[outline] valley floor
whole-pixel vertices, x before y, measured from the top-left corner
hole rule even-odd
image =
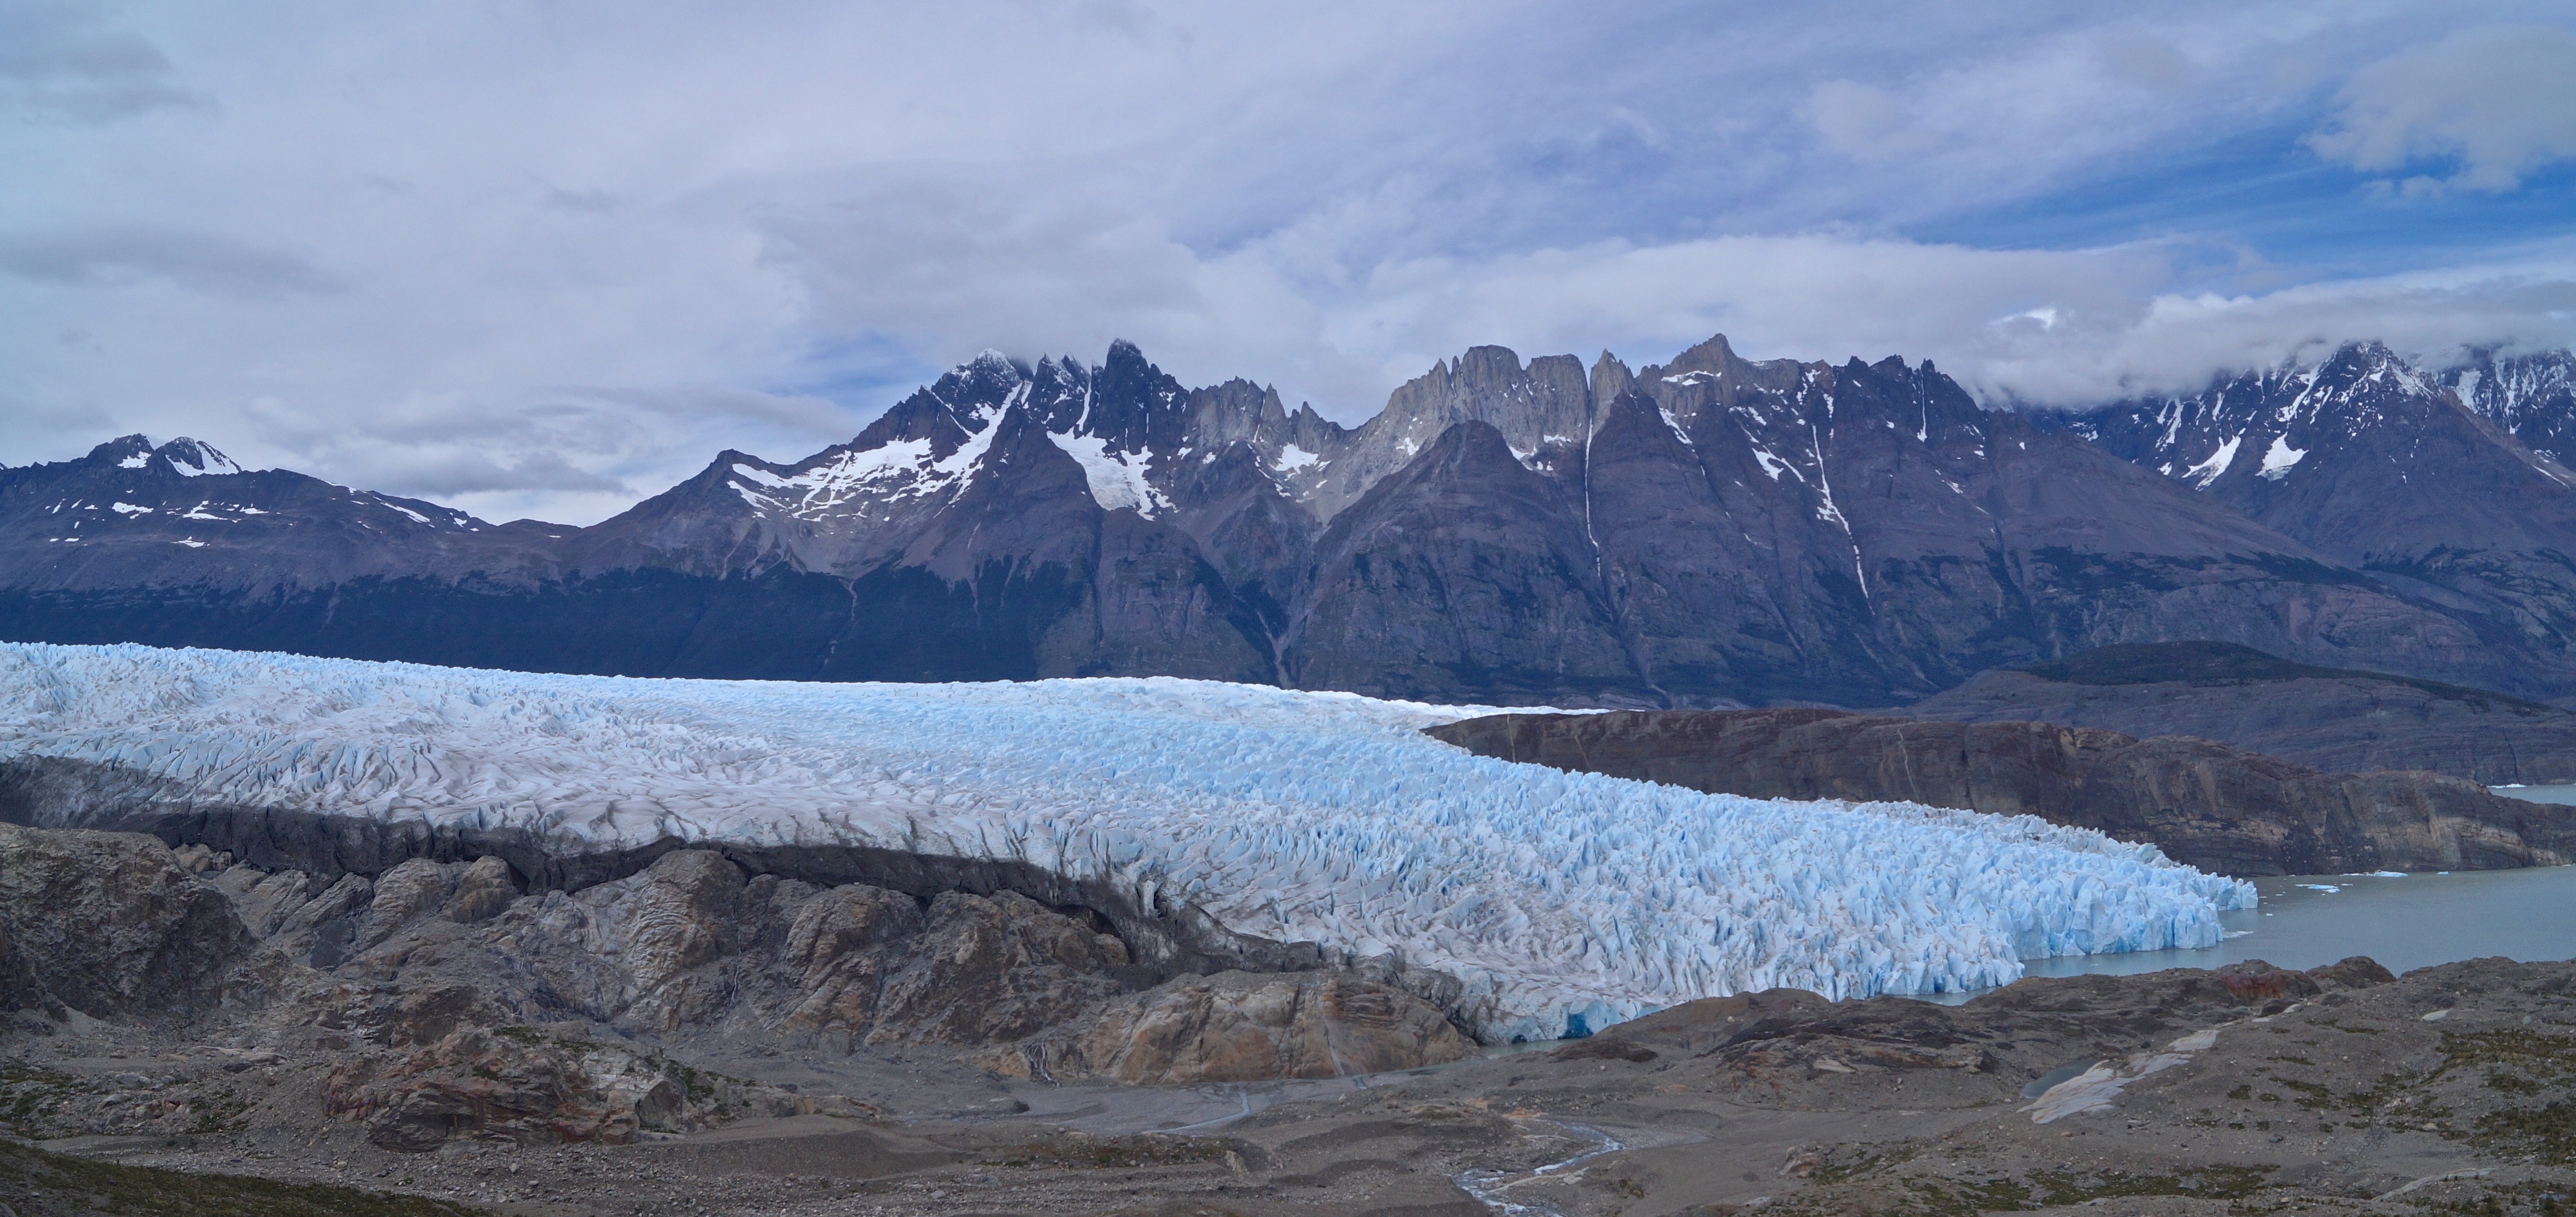
[[[1691,1003],[1584,1039],[1403,1073],[1241,1086],[1055,1086],[1001,1078],[935,1051],[874,1049],[689,1054],[695,1068],[802,1094],[845,1094],[847,1115],[777,1114],[617,1146],[454,1142],[429,1153],[388,1152],[316,1099],[336,1055],[325,1049],[247,1050],[132,1024],[86,1021],[0,1040],[0,1117],[22,1124],[65,1101],[163,1105],[152,1135],[0,1142],[0,1202],[18,1217],[95,1212],[488,1212],[557,1217],[651,1214],[1478,1214],[1961,1213],[2034,1209],[2136,1214],[2557,1212],[2576,1194],[2576,966],[2488,959],[2424,969],[2394,980],[2364,960],[2299,974],[2262,966],[2026,981],[1953,1008],[1894,998],[1832,1004],[1789,990]],[[131,1167],[366,1190],[375,1200],[237,1182],[180,1187]]]

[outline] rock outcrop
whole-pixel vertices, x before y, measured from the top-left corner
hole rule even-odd
[[[845,1056],[866,1047],[965,1053],[1021,1076],[1171,1083],[1328,1077],[1456,1060],[1475,1045],[1392,969],[1176,977],[1159,984],[1096,913],[1051,908],[1019,893],[944,892],[927,899],[858,883],[827,887],[748,872],[711,850],[674,850],[635,874],[578,891],[519,891],[524,880],[497,856],[447,864],[414,858],[373,877],[214,865],[217,855],[192,849],[201,877],[158,841],[136,834],[0,827],[0,1013],[32,1011],[40,1026],[71,1014],[208,1016],[217,1003],[275,1034],[330,1042],[348,1054],[322,1085],[323,1104],[385,1149],[426,1150],[453,1140],[612,1143],[739,1118],[835,1110],[827,1102],[685,1068],[671,1052],[682,1047]],[[209,1118],[171,1107],[162,1124]],[[98,1127],[127,1127],[132,1121],[100,1113]]]
[[[1103,1004],[1072,1024],[988,1058],[991,1067],[1007,1075],[1057,1080],[1093,1076],[1137,1084],[1337,1077],[1446,1063],[1474,1054],[1477,1045],[1420,998],[1381,981],[1337,973],[1257,974],[1230,972],[1212,976],[1179,978],[1154,989]]]
[[[227,976],[255,943],[223,892],[183,870],[168,848],[152,838],[120,833],[32,830],[0,823],[0,1010],[55,1011],[65,1006],[94,1017],[139,1013],[186,1015],[204,1012],[221,1000]]]
[[[700,1034],[970,1046],[1009,1042],[1064,1023],[1094,1004],[1151,983],[1116,936],[1085,916],[1053,910],[1019,894],[944,893],[927,901],[863,884],[828,888],[746,872],[713,851],[668,852],[639,874],[575,892],[501,896],[518,882],[495,857],[464,863],[405,862],[372,884],[353,875],[294,907],[263,912],[269,947],[322,973],[296,996],[316,1021],[392,1045],[428,1045],[464,1027],[581,1021],[636,1035]],[[239,866],[222,878],[258,910],[268,893],[302,885],[298,871],[267,875]]]
[[[681,1132],[713,1126],[744,1115],[857,1114],[844,1103],[826,1105],[777,1089],[695,1070],[661,1054],[594,1042],[574,1033],[516,1026],[498,1031],[476,1028],[458,1031],[391,1061],[364,1056],[334,1069],[322,1087],[324,1111],[364,1124],[369,1142],[388,1150],[427,1151],[454,1140],[503,1141],[524,1145],[576,1142],[628,1143],[644,1132]]]
[[[2576,712],[2481,690],[2366,671],[2314,667],[2225,643],[2180,642],[2106,647],[2044,664],[1982,672],[1956,688],[1887,713],[1913,718],[1963,722],[2035,721],[2109,730],[2137,737],[2184,735],[2210,739],[2329,772],[2426,771],[2491,785],[2576,783]]]
[[[1620,712],[1597,715],[1501,714],[1432,728],[1429,734],[1483,755],[1751,797],[1904,801],[2021,815],[2101,830],[2121,840],[2153,842],[2178,861],[2233,875],[2333,873],[2387,869],[2487,869],[2576,861],[2576,812],[2497,797],[2471,782],[2418,773],[2330,774],[2211,741],[2184,737],[2138,739],[2108,731],[2026,722],[1984,723],[1925,722],[1814,709],[1727,712]]]

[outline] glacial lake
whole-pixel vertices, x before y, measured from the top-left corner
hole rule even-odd
[[[2523,961],[2576,959],[2576,865],[2442,874],[2289,876],[2254,880],[2260,899],[2258,908],[2220,914],[2230,937],[2214,948],[2026,960],[2026,975],[2128,974],[2177,967],[2210,968],[2257,958],[2285,968],[2308,968],[2366,954],[2395,972],[2478,957],[2504,956]]]
[[[2364,954],[2398,973],[2435,964],[2494,955],[2529,961],[2576,959],[2576,865],[2507,870],[2391,875],[2294,876],[2258,879],[2259,908],[2220,914],[2230,937],[2216,948],[2026,960],[2026,975],[2128,974],[2177,967],[2207,968],[2254,959],[2301,970]],[[2576,785],[2501,787],[2495,793],[2535,802],[2576,806]]]

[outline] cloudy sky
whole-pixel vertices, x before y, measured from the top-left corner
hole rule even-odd
[[[116,434],[196,435],[244,460],[457,504],[487,517],[596,521],[694,471],[725,446],[788,460],[847,437],[905,391],[979,349],[1098,356],[1122,335],[1190,384],[1244,375],[1354,422],[1434,360],[1480,342],[1652,362],[1721,330],[1751,357],[1931,357],[1991,401],[2077,402],[2180,386],[2347,338],[2379,337],[2412,352],[2576,342],[2576,18],[2564,3],[2334,3],[1626,4],[1501,0],[1264,5],[1032,0],[871,3],[474,0],[422,5],[0,2],[0,463],[64,459]]]

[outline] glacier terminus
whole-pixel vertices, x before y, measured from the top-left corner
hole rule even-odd
[[[2252,885],[2174,864],[2155,848],[2042,821],[1907,804],[1756,800],[1481,758],[1420,733],[1482,710],[1158,676],[954,684],[816,684],[545,675],[223,651],[0,644],[0,764],[67,763],[135,777],[160,800],[364,825],[466,827],[568,859],[690,846],[762,851],[873,849],[930,859],[998,862],[1083,882],[1160,916],[1195,915],[1251,940],[1313,944],[1327,962],[1385,959],[1455,978],[1454,1018],[1486,1043],[1577,1034],[1698,997],[1793,986],[1835,998],[1962,991],[2019,979],[2023,958],[2215,945],[2221,910],[2252,906]],[[47,827],[113,826],[107,801],[35,810]]]

